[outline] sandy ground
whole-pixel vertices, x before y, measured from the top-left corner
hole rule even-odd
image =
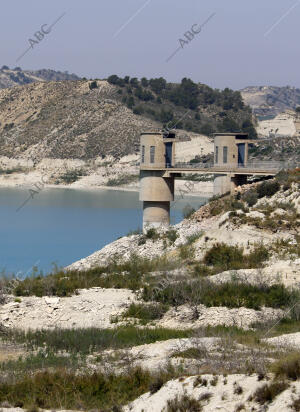
[[[295,120],[295,116],[289,113],[279,113],[274,119],[260,121],[257,128],[257,132],[259,136],[264,137],[269,137],[273,135],[280,136],[284,136],[288,137],[290,136],[294,136],[296,132]]]
[[[184,394],[198,400],[202,398],[203,412],[214,412],[218,411],[222,412],[251,411],[266,411],[270,412],[289,411],[293,410],[290,406],[294,396],[293,392],[299,396],[300,386],[300,381],[295,382],[287,389],[275,398],[273,402],[269,404],[265,404],[262,410],[260,405],[254,400],[250,400],[256,389],[266,384],[266,380],[258,381],[258,375],[253,375],[249,376],[243,375],[229,375],[225,378],[224,376],[202,375],[198,378],[194,377],[181,378],[167,382],[159,391],[153,394],[146,393],[124,408],[124,412],[162,412],[166,410],[168,400],[173,400],[177,397],[180,399]],[[207,381],[206,385],[201,384],[201,379]],[[238,405],[243,405],[244,408],[238,409]]]
[[[116,325],[111,323],[111,317],[121,314],[135,299],[135,295],[130,290],[124,289],[109,289],[94,288],[86,290],[79,290],[79,294],[71,297],[62,298],[54,297],[22,297],[20,302],[15,302],[13,299],[8,303],[0,307],[0,316],[3,326],[13,328],[17,328],[25,330],[30,329],[49,329],[57,327],[62,328],[86,328],[90,327],[107,328],[113,327]]]

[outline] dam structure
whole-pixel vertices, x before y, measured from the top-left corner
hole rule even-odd
[[[174,132],[165,133],[161,132],[146,132],[141,134],[140,141],[140,191],[139,200],[143,202],[143,230],[150,228],[168,227],[170,223],[170,203],[174,201],[175,179],[185,173],[214,174],[214,195],[221,195],[229,192],[233,193],[238,186],[246,184],[248,176],[275,176],[280,170],[290,167],[283,162],[248,162],[248,146],[260,140],[251,140],[246,133],[218,133],[214,135],[214,162],[193,164],[189,163],[176,163],[176,142],[191,141],[190,138],[179,139]],[[201,147],[195,155],[200,154]]]

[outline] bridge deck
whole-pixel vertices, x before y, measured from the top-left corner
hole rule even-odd
[[[236,168],[214,167],[203,168],[179,167],[169,168],[151,167],[147,167],[143,166],[140,170],[152,171],[160,171],[164,172],[168,174],[189,173],[214,174],[218,174],[222,175],[227,174],[252,175],[270,176],[274,176],[278,173],[280,169],[268,169],[260,168],[262,169],[242,168],[240,167]]]

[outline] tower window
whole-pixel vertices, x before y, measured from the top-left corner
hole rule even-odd
[[[145,159],[145,147],[143,144],[141,154],[141,163],[144,163]]]
[[[223,148],[223,163],[225,164],[227,163],[228,155],[228,148],[229,147],[225,146]]]
[[[150,146],[150,163],[155,163],[155,146]]]
[[[215,152],[215,163],[218,163],[218,151],[219,147],[217,146],[216,145]]]

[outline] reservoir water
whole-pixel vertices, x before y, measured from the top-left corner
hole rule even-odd
[[[129,232],[142,226],[142,211],[137,192],[132,192],[109,190],[100,190],[96,191],[67,189],[45,189],[31,198],[28,190],[16,188],[0,188],[0,270],[8,274],[17,274],[21,277],[32,274],[32,266],[36,266],[45,273],[50,272],[53,264],[63,267],[90,254]],[[182,220],[182,209],[188,204],[195,208],[204,203],[206,199],[192,196],[186,196],[173,203],[171,211],[171,223],[175,224]],[[27,198],[31,199],[21,209],[17,211]]]

